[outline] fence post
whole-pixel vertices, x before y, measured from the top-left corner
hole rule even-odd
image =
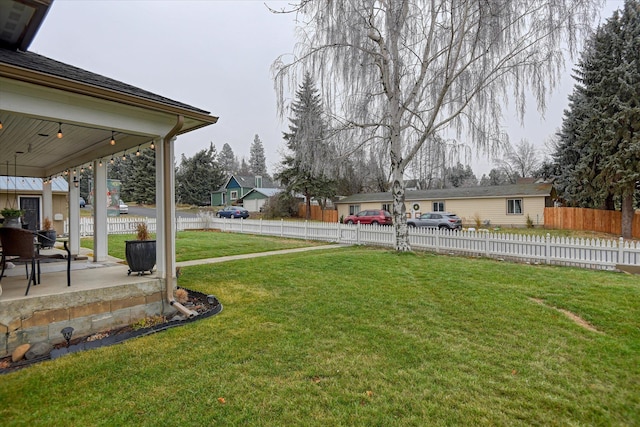
[[[360,228],[361,226],[359,222],[358,222],[356,226],[356,244],[359,245],[360,245]]]
[[[308,222],[309,221],[305,220],[304,225],[304,240],[308,240]]]
[[[622,237],[619,238],[618,249],[618,257],[617,264],[623,264],[624,258],[624,238]]]
[[[550,264],[551,262],[550,249],[550,242],[551,236],[550,238],[550,233],[547,233],[545,239],[545,262],[546,264]]]
[[[440,238],[439,240],[440,234],[440,229],[434,229],[435,237],[435,247],[436,253],[439,253],[440,251]]]
[[[262,218],[260,218],[259,221],[259,234],[262,235]]]
[[[485,253],[487,258],[491,257],[490,256],[490,234],[492,234],[488,231],[484,233],[485,235]]]
[[[282,219],[281,218],[280,237],[283,237],[284,236],[283,231],[284,220]]]
[[[337,230],[338,234],[337,239],[337,243],[340,244],[341,242],[341,224],[339,223],[337,223]]]

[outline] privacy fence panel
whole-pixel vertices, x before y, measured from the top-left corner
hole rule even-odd
[[[525,235],[466,230],[456,231],[422,228],[409,228],[409,240],[413,249],[441,253],[494,258],[522,262],[574,266],[584,268],[614,270],[617,264],[640,265],[640,242],[628,241],[621,239],[579,239],[575,238]],[[224,232],[243,233],[358,245],[372,245],[392,248],[396,245],[394,228],[388,226],[347,224],[304,221],[264,220],[216,218],[208,214],[202,214],[195,218],[176,218],[176,230],[218,229]],[[152,232],[156,232],[156,220],[152,218],[145,219],[117,217],[108,219],[108,233],[113,234],[134,234],[138,222],[145,221]],[[92,218],[81,218],[80,231],[82,236],[91,236],[94,230]],[[64,230],[68,232],[68,223]]]

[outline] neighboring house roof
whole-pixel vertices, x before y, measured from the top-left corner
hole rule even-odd
[[[457,188],[406,191],[405,196],[405,201],[422,200],[454,199],[467,198],[484,198],[507,197],[520,196],[524,197],[531,196],[550,196],[552,191],[552,184],[548,183],[538,183],[534,184],[519,184],[495,186],[481,186]],[[387,202],[392,200],[392,196],[390,192],[384,192],[382,193],[364,193],[351,195],[333,203],[340,204],[359,202],[377,202],[375,201]]]
[[[284,190],[277,188],[253,188],[253,189],[249,191],[249,192],[239,199],[237,200],[241,200],[252,194],[258,193],[263,195],[268,198],[273,196],[279,193]]]
[[[15,191],[21,191],[23,192],[28,191],[43,192],[43,182],[42,178],[26,177],[0,176],[0,192]],[[66,179],[62,177],[57,177],[52,180],[51,186],[52,188],[52,192],[62,192],[67,193],[69,188]]]
[[[235,175],[231,175],[219,189],[215,193],[221,192],[225,192],[229,185],[232,180],[236,181],[240,187],[245,188],[256,188],[256,176],[254,175],[247,176]],[[276,184],[267,177],[261,177],[262,183],[261,187],[258,187],[263,189],[268,188],[276,188]]]

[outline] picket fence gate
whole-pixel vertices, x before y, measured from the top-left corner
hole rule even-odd
[[[552,264],[594,269],[615,270],[617,265],[640,265],[640,242],[617,239],[593,239],[545,236],[535,236],[492,232],[488,230],[466,230],[456,231],[422,228],[409,228],[409,241],[413,249],[456,255],[475,256],[537,264]],[[202,214],[195,218],[175,218],[176,231],[214,229],[228,232],[264,235],[356,245],[371,245],[394,248],[395,243],[395,228],[387,226],[331,223],[302,221],[235,219],[217,218],[208,214]],[[145,222],[152,233],[156,231],[156,218],[134,218],[108,217],[108,234],[134,234],[138,223]],[[83,217],[80,221],[80,236],[93,236],[93,218]],[[68,232],[68,223],[65,223],[65,232]]]

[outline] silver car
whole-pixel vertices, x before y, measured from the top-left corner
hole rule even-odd
[[[431,212],[420,215],[420,217],[406,220],[409,227],[425,227],[445,229],[457,230],[462,228],[462,220],[456,214],[447,212]]]

